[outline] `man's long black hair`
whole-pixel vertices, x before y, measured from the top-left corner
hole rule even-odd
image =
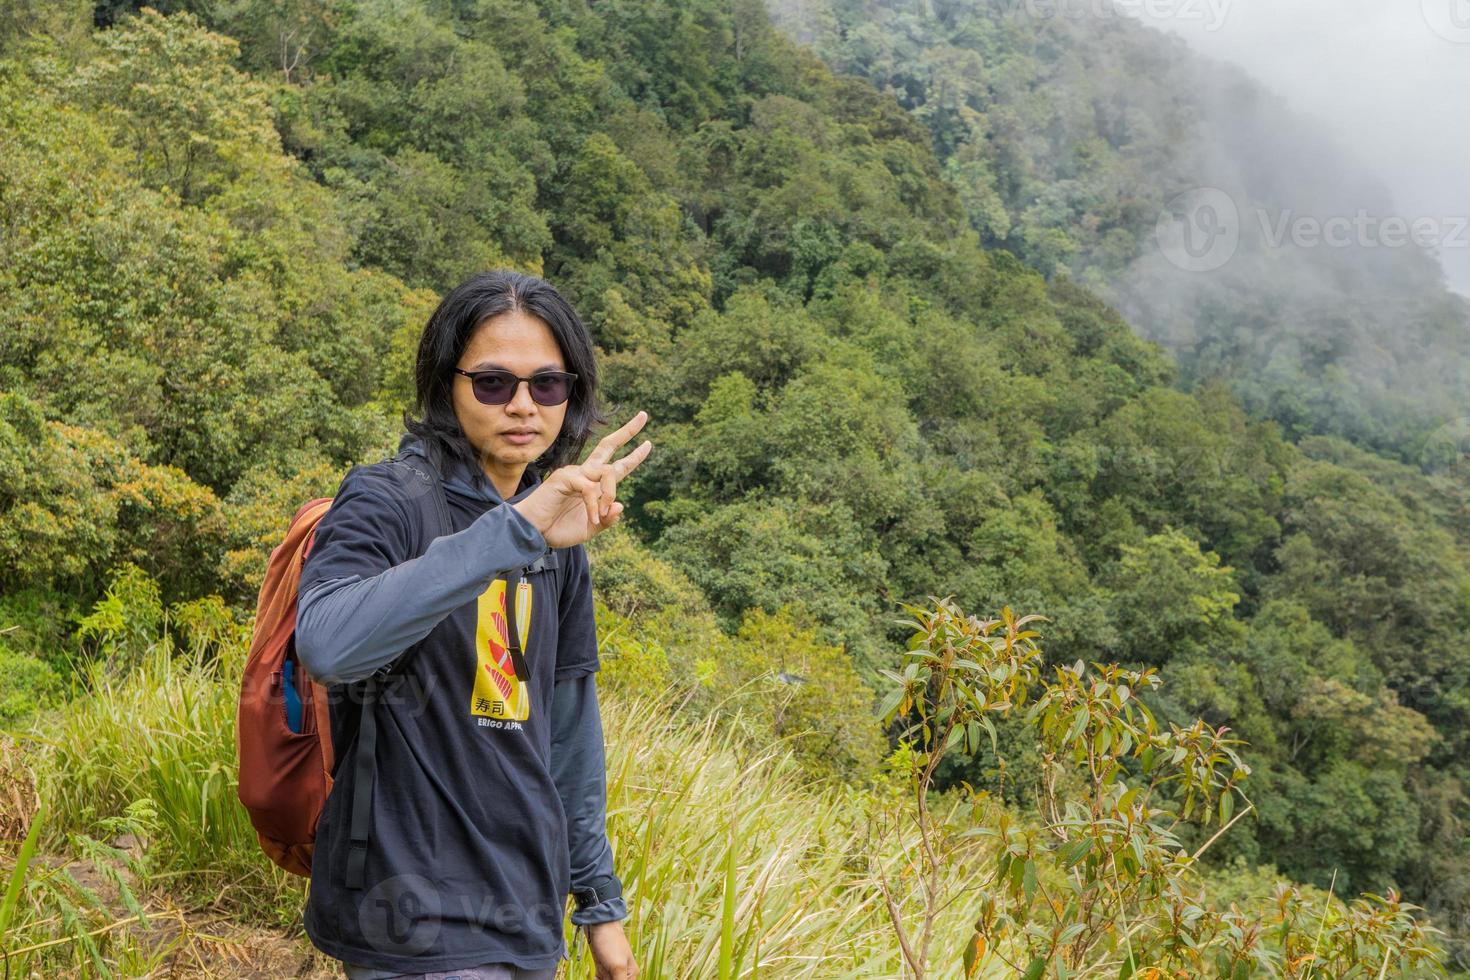
[[[560,432],[546,452],[529,465],[526,479],[543,477],[554,469],[577,462],[593,429],[608,420],[597,402],[598,377],[592,338],[574,308],[549,282],[538,277],[509,270],[494,270],[475,275],[446,294],[429,319],[420,340],[415,367],[417,416],[406,410],[404,416],[405,430],[421,438],[432,465],[447,476],[449,460],[456,460],[469,470],[477,488],[483,490],[488,482],[477,454],[458,422],[452,397],[453,372],[476,329],[490,318],[515,309],[539,319],[551,329],[565,361],[567,370],[577,375]]]

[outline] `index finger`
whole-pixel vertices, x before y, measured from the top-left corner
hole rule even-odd
[[[640,410],[635,416],[622,426],[602,438],[592,452],[583,464],[605,464],[610,462],[615,452],[641,430],[648,418],[648,412]]]

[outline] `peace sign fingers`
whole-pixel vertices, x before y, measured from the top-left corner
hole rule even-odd
[[[648,418],[648,413],[641,411],[626,424],[603,438],[583,466],[584,473],[600,483],[597,511],[594,523],[599,523],[610,514],[616,499],[617,484],[642,462],[651,451],[652,445],[650,441],[646,441],[620,460],[612,461],[612,455],[644,426]]]
[[[648,412],[640,411],[624,425],[603,437],[586,460],[583,465],[601,466],[611,463],[615,452],[644,427],[648,419]],[[630,466],[622,475],[632,470]]]
[[[621,480],[649,455],[652,445],[651,441],[645,441],[628,455],[604,468],[601,478],[601,517],[607,517],[616,499],[617,484]]]

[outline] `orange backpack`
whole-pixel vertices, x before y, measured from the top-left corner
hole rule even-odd
[[[290,521],[286,537],[272,552],[259,596],[252,640],[244,671],[237,715],[238,796],[247,810],[263,850],[280,868],[310,877],[317,822],[332,787],[336,761],[340,756],[333,742],[327,689],[304,672],[295,650],[298,587],[317,524],[328,511],[333,498],[315,498],[300,507]],[[398,478],[404,497],[416,500],[423,512],[426,543],[452,530],[441,480],[433,468],[400,453],[388,461],[384,471]],[[375,721],[372,706],[376,680],[391,668],[383,668],[367,682],[358,728],[357,794],[364,802],[354,801],[351,830],[354,843],[367,844],[367,800],[375,770]]]

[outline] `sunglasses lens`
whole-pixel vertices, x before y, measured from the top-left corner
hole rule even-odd
[[[501,404],[510,400],[515,382],[514,377],[507,372],[487,372],[476,376],[473,381],[473,393],[480,402],[488,404]]]
[[[513,397],[518,383],[517,378],[509,372],[497,371],[477,372],[473,378],[473,394],[480,403],[496,405],[508,403]],[[529,381],[529,388],[533,400],[542,406],[553,406],[561,404],[570,397],[572,379],[560,373],[549,373],[537,376]]]
[[[545,375],[534,378],[530,385],[533,399],[541,405],[550,406],[558,405],[567,400],[570,392],[570,385],[567,378],[556,375]]]

